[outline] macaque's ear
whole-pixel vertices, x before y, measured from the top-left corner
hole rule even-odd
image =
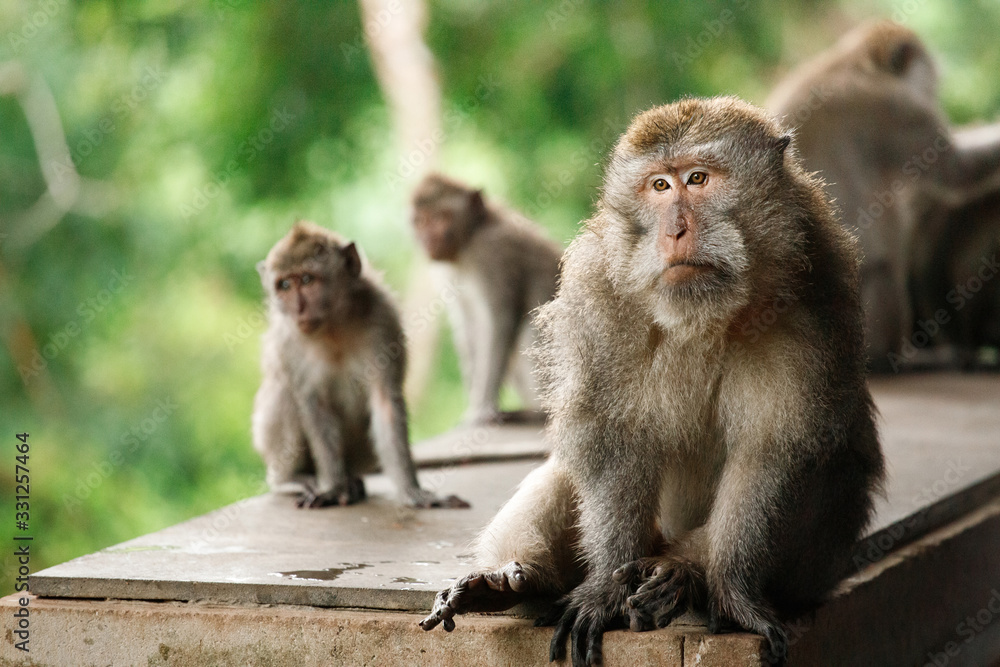
[[[261,278],[265,278],[266,274],[266,264],[264,260],[260,260],[256,265],[256,269]]]
[[[775,148],[779,155],[783,155],[785,151],[791,142],[792,138],[790,134],[786,134],[778,139],[775,143]]]
[[[898,76],[903,76],[911,63],[918,55],[916,47],[912,43],[904,42],[894,48],[889,56],[888,64],[890,72]]]
[[[352,242],[340,250],[345,258],[345,265],[349,273],[352,277],[356,277],[360,275],[362,270],[362,262],[355,243]]]
[[[485,205],[481,188],[473,191],[469,194],[469,210],[477,219],[485,215]]]

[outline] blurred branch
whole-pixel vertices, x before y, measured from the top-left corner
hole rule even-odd
[[[108,184],[81,178],[75,168],[54,97],[48,86],[40,76],[29,77],[21,63],[14,61],[0,63],[0,95],[15,96],[22,108],[36,149],[40,167],[47,189],[28,210],[5,222],[5,227],[10,230],[7,242],[16,247],[28,247],[57,224],[70,211],[92,216],[102,215],[108,210],[113,194]]]
[[[441,129],[441,94],[433,54],[423,41],[423,34],[428,19],[424,0],[360,0],[365,37],[371,51],[379,83],[390,105],[404,155],[415,149],[423,153],[428,167],[432,162],[438,145],[443,137]]]

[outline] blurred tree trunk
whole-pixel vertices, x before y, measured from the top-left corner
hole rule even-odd
[[[422,0],[360,0],[364,33],[371,53],[379,83],[390,107],[400,146],[397,175],[403,178],[402,186],[409,192],[417,178],[433,167],[439,145],[444,138],[441,123],[441,93],[433,55],[422,38],[427,24],[426,3]],[[410,352],[406,391],[407,398],[413,402],[418,401],[429,382],[435,361],[440,318],[427,321],[435,297],[429,280],[427,263],[422,253],[416,253],[420,258],[414,266],[403,309]],[[409,230],[408,221],[404,218],[401,222]]]

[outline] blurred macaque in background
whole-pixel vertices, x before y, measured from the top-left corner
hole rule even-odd
[[[433,172],[419,183],[412,196],[413,223],[418,241],[427,255],[440,270],[442,279],[455,287],[458,296],[449,305],[449,315],[469,401],[466,423],[492,423],[540,418],[538,396],[530,358],[523,352],[534,343],[536,331],[531,319],[532,311],[553,297],[556,290],[561,250],[531,223],[512,211],[485,199],[482,192]],[[499,408],[499,393],[505,378],[509,378],[528,409],[517,413],[502,413]]]
[[[944,342],[943,327],[959,310],[957,302],[948,298],[948,282],[964,282],[963,272],[977,272],[976,259],[996,246],[997,222],[989,197],[1000,192],[1000,127],[976,141],[956,139],[938,99],[936,67],[927,49],[915,32],[894,22],[868,22],[843,36],[834,46],[796,68],[773,92],[767,106],[797,132],[797,142],[806,168],[821,173],[837,206],[844,225],[859,237],[864,258],[861,273],[869,367],[874,371],[896,371],[919,360],[918,349]],[[996,317],[996,295],[983,297],[987,313],[963,318],[969,331],[954,342],[971,347],[991,340],[977,332]]]

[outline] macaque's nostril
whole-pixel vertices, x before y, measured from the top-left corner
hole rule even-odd
[[[685,233],[687,231],[687,227],[681,227],[675,236],[675,239],[679,240]]]

